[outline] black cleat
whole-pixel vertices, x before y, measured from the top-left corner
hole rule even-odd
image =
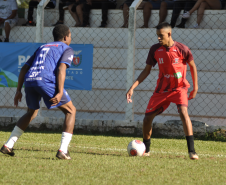
[[[66,154],[60,150],[59,149],[56,155],[57,158],[61,159],[70,160],[71,158],[68,150]]]
[[[3,145],[0,151],[4,154],[7,154],[11,156],[14,156],[16,154],[13,152],[13,148],[8,148],[7,146]]]

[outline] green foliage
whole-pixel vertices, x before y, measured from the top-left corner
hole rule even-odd
[[[29,2],[31,0],[17,0],[18,7],[21,8],[28,8]]]
[[[60,145],[61,133],[24,133],[15,145],[15,157],[8,157],[0,154],[1,167],[0,174],[0,184],[72,184],[87,185],[91,184],[122,185],[155,184],[153,185],[192,184],[226,184],[225,174],[226,168],[226,142],[209,141],[195,140],[195,147],[200,159],[197,161],[193,161],[188,158],[186,143],[186,139],[166,139],[156,138],[152,139],[151,152],[151,157],[129,157],[126,150],[128,144],[131,140],[136,139],[142,140],[142,138],[113,136],[93,135],[73,135],[69,150],[73,159],[69,161],[57,160],[55,156]],[[0,132],[0,145],[4,144],[10,135],[10,132]]]
[[[222,129],[219,129],[214,132],[212,133],[206,133],[205,138],[207,140],[222,141],[226,141],[226,130]]]

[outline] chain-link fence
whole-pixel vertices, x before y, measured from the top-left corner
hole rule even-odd
[[[123,10],[117,9],[108,11],[108,23],[106,28],[98,28],[101,23],[101,10],[91,10],[90,17],[90,27],[74,27],[75,22],[67,9],[64,13],[64,24],[70,27],[72,35],[72,44],[93,44],[94,48],[93,59],[92,91],[67,90],[73,102],[77,109],[77,119],[120,120],[124,120],[127,103],[126,98],[127,71],[128,57],[128,28],[120,28],[123,24]],[[209,119],[226,120],[226,87],[225,83],[226,71],[226,66],[225,62],[226,54],[226,31],[225,27],[226,15],[226,10],[212,11],[214,10],[206,10],[201,24],[199,29],[184,29],[174,28],[172,35],[173,39],[186,45],[191,49],[197,66],[199,81],[199,90],[197,96],[194,100],[189,101],[189,112],[190,116],[196,119]],[[150,47],[154,44],[158,42],[154,26],[158,25],[159,15],[159,11],[154,9],[151,13],[151,17],[149,23],[149,28],[140,28],[143,24],[143,10],[137,10],[136,15],[135,48],[135,80],[146,65],[146,60]],[[142,120],[149,100],[155,88],[158,75],[158,67],[156,66],[146,80],[138,86],[134,93],[134,120]],[[1,87],[0,116],[21,116],[26,110],[26,105],[24,97],[18,108],[13,107],[13,99],[16,88],[7,88]],[[28,26],[17,26],[11,30],[10,41],[15,42],[36,42],[36,27]],[[52,25],[58,21],[59,17],[59,13],[58,9],[44,9],[44,16],[43,42],[52,42]],[[165,121],[171,119],[180,119],[177,110],[176,105],[171,104],[165,112],[156,118],[156,121]],[[57,109],[47,110],[43,103],[41,115],[45,117],[63,117],[64,115]],[[196,19],[195,12],[185,25],[188,27],[196,23]],[[193,84],[188,66],[187,78],[190,84]],[[166,21],[170,22],[172,10],[169,10]],[[36,8],[34,11],[34,20],[36,23]],[[25,9],[25,21],[27,18],[27,9]],[[180,23],[180,16],[176,24]]]

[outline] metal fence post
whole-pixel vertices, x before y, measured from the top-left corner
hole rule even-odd
[[[46,5],[47,5],[50,0],[41,0],[37,7],[37,11],[36,26],[36,43],[42,43],[43,41],[43,36],[44,20],[44,9]],[[40,104],[40,108],[38,114],[38,116],[41,116],[42,108],[43,100],[41,100]]]
[[[128,32],[128,43],[127,62],[127,74],[126,89],[126,93],[134,82],[135,64],[135,40],[136,22],[136,10],[139,5],[142,1],[143,0],[135,0],[132,4],[129,9],[129,13]],[[134,100],[132,103],[126,104],[125,119],[125,120],[129,120],[133,121],[134,119]],[[132,97],[133,101],[134,99],[134,94]]]
[[[46,5],[47,5],[50,0],[41,0],[37,7],[37,11],[36,26],[36,43],[42,43],[43,41],[43,35],[44,19],[44,9]]]

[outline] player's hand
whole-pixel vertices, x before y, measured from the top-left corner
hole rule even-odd
[[[19,91],[17,91],[14,98],[14,104],[17,108],[18,104],[18,102],[21,102],[22,97],[22,93]]]
[[[49,101],[53,103],[51,106],[54,106],[58,104],[61,100],[63,94],[62,93],[58,93],[57,95],[56,93],[56,96],[49,100]]]
[[[199,90],[192,90],[190,93],[189,98],[188,96],[188,100],[194,99],[195,98],[198,91]]]
[[[132,99],[131,99],[133,92],[133,90],[131,89],[129,89],[126,95],[127,101],[127,103],[131,103],[130,102],[132,103]]]

